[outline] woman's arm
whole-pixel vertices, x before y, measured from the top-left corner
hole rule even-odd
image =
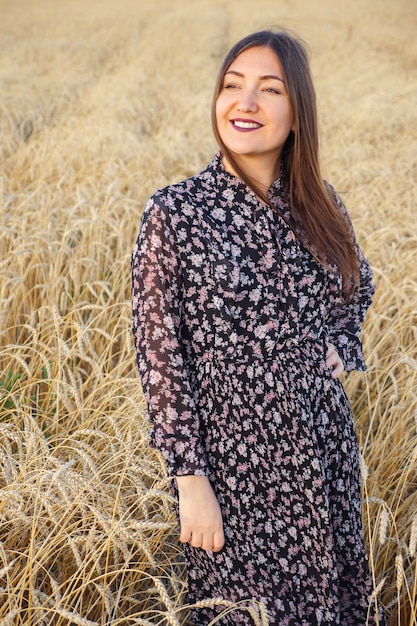
[[[151,199],[145,208],[139,235],[132,256],[132,295],[133,329],[138,366],[153,428],[152,443],[164,456],[169,473],[176,476],[179,498],[179,510],[181,530],[180,540],[196,548],[217,551],[224,545],[223,525],[220,507],[207,476],[209,472],[205,453],[200,440],[199,419],[189,382],[189,374],[185,365],[180,336],[181,312],[181,276],[180,261],[166,208]]]
[[[181,315],[181,265],[169,216],[163,197],[157,200],[153,197],[146,205],[142,219],[139,235],[132,256],[132,322],[138,367],[153,429],[151,435],[153,445],[160,450],[166,461],[170,475],[209,475],[206,456],[200,440],[199,416],[194,401],[180,337]]]
[[[359,287],[348,302],[343,302],[332,308],[327,319],[328,339],[340,357],[346,371],[366,369],[360,337],[363,322],[366,312],[371,304],[373,295],[376,287],[372,281],[372,271],[357,242],[349,216],[345,207],[340,199],[336,196],[337,203],[349,223],[359,264],[360,283]]]

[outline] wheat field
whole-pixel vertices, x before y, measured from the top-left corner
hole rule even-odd
[[[384,604],[390,626],[414,626],[417,621],[417,204],[417,5],[415,0],[316,0],[206,0],[0,0],[0,301],[0,626],[47,626],[185,625],[190,611],[185,604],[183,561],[167,478],[159,456],[149,448],[145,407],[136,371],[130,323],[130,257],[144,203],[156,188],[180,180],[205,166],[216,149],[210,126],[210,100],[217,68],[225,52],[240,37],[256,29],[277,24],[292,28],[309,43],[319,103],[323,170],[349,207],[359,241],[374,270],[377,292],[362,334],[369,371],[346,376],[346,388],[352,403],[362,455],[364,529],[375,584],[374,601]],[[253,624],[268,624],[261,605]],[[225,598],[208,600],[233,611]]]

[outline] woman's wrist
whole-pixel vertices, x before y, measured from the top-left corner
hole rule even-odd
[[[188,490],[200,487],[209,483],[208,477],[203,475],[184,475],[180,476],[175,476],[178,488],[180,491],[184,490]]]

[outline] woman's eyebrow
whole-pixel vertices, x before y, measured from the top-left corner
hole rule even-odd
[[[282,78],[276,75],[269,74],[267,75],[263,75],[259,77],[260,80],[275,79],[283,83],[285,82]],[[225,75],[230,74],[232,74],[243,78],[244,74],[234,70],[228,70]]]

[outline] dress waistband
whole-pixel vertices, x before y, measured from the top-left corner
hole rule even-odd
[[[289,354],[295,358],[316,359],[322,360],[325,356],[327,351],[326,338],[326,334],[322,333],[318,336],[314,337],[308,336],[298,339],[292,337],[280,338],[280,341],[270,346],[264,345],[262,350],[257,353],[249,351],[247,344],[242,351],[235,346],[224,351],[217,349],[206,353],[196,360],[197,369],[203,369],[207,374],[214,363],[227,365],[226,364],[231,362],[236,365],[243,364],[249,365],[249,364],[279,361],[284,358],[287,358]]]

